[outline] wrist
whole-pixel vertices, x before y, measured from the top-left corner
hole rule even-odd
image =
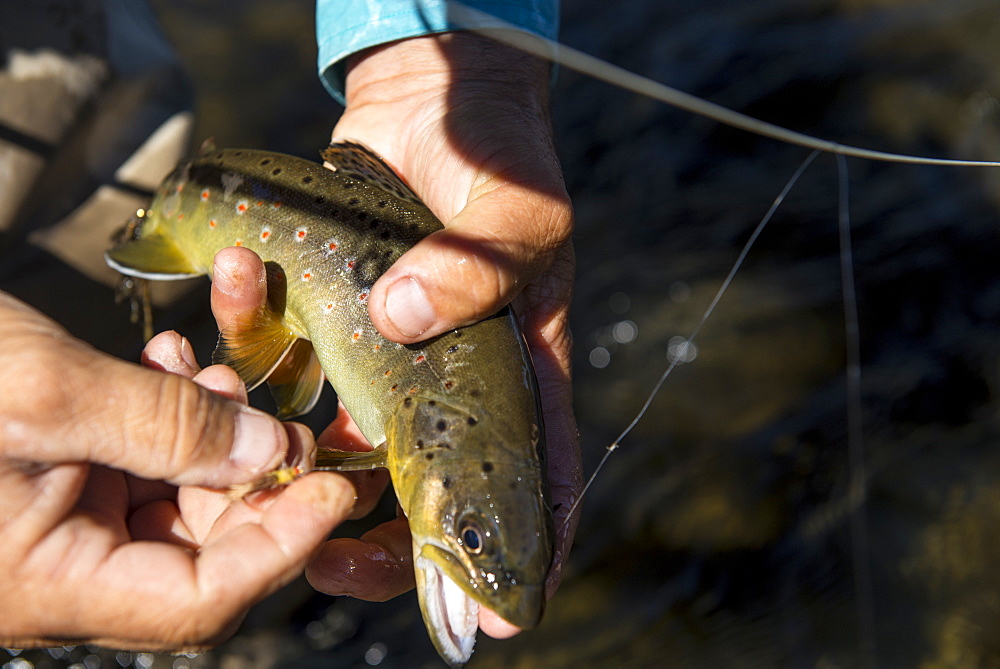
[[[544,113],[548,103],[549,83],[549,64],[518,50],[473,33],[453,32],[407,39],[367,49],[352,56],[347,64],[346,95],[348,107],[355,108],[361,105],[402,100],[411,97],[417,100],[425,100],[429,97],[447,95],[449,106],[479,100],[493,102],[503,100]]]

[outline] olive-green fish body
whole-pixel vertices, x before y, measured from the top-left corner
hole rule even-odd
[[[483,604],[518,626],[532,627],[541,615],[545,574],[551,560],[551,516],[545,499],[542,430],[533,370],[511,310],[414,346],[401,345],[382,338],[368,318],[367,301],[373,283],[401,254],[442,225],[397,176],[362,145],[342,141],[323,153],[333,170],[308,161],[269,152],[242,150],[214,151],[178,168],[162,185],[133,238],[107,252],[108,263],[127,274],[160,280],[210,273],[216,252],[237,245],[255,251],[269,267],[269,305],[221,334],[216,359],[232,365],[251,388],[267,378],[282,414],[288,417],[307,411],[316,402],[325,374],[364,435],[378,448],[372,454],[324,456],[345,468],[386,466],[413,533],[418,592],[431,637],[447,661],[462,664],[472,652],[477,604]]]

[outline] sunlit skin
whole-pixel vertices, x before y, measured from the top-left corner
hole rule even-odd
[[[244,397],[237,376],[220,367],[200,369],[182,337],[166,332],[150,342],[143,359],[150,370],[109,357],[72,338],[55,323],[12,298],[0,294],[0,381],[8,390],[0,407],[0,539],[5,547],[0,564],[7,577],[0,587],[0,641],[9,648],[87,641],[115,647],[176,650],[208,647],[231,635],[248,607],[299,574],[310,557],[309,580],[322,591],[384,600],[413,587],[410,540],[404,519],[391,520],[358,540],[342,539],[319,545],[336,524],[368,510],[387,481],[382,472],[354,478],[316,472],[248,504],[196,486],[236,485],[314,446],[305,429],[240,409]],[[446,224],[446,229],[412,249],[374,287],[368,302],[372,319],[387,338],[408,343],[481,318],[516,296],[544,396],[551,485],[558,538],[547,591],[554,592],[575,524],[562,522],[579,486],[579,458],[570,401],[567,314],[573,271],[570,238],[572,215],[552,149],[546,113],[548,67],[467,34],[404,41],[356,57],[348,80],[348,108],[334,133],[366,141],[399,171]],[[229,266],[230,284],[216,280],[212,298],[220,324],[247,303],[243,288],[263,289],[253,260]],[[429,325],[396,316],[404,332],[386,315],[390,285],[418,286],[432,307]],[[344,414],[317,439],[321,444],[360,449],[368,447]],[[235,456],[233,441],[237,415],[251,416],[258,447]],[[482,629],[493,636],[508,636],[518,631],[484,611],[479,615]],[[444,113],[457,94],[461,103],[453,116]]]
[[[235,419],[246,399],[241,380],[227,367],[198,368],[188,344],[171,332],[151,342],[143,358],[149,370],[105,355],[70,337],[58,324],[0,292],[0,376],[7,391],[0,406],[0,535],[4,547],[0,562],[5,577],[0,588],[0,642],[7,648],[89,641],[113,647],[153,649],[196,649],[213,645],[231,635],[249,606],[298,575],[318,545],[354,508],[355,490],[345,478],[332,474],[311,475],[249,506],[197,485],[224,486],[247,479],[285,459],[302,460],[315,446],[307,429],[257,414],[253,427],[264,443],[255,468],[235,468],[230,457]]]
[[[402,256],[374,285],[369,299],[370,318],[385,338],[403,343],[415,342],[491,315],[513,298],[531,349],[541,391],[549,457],[548,463],[557,534],[554,564],[546,586],[550,596],[556,590],[577,520],[565,524],[565,516],[581,485],[576,426],[571,407],[568,314],[574,268],[571,242],[572,211],[552,144],[548,115],[549,65],[474,35],[456,32],[450,35],[406,40],[363,52],[351,60],[346,85],[347,106],[332,135],[363,141],[388,162],[446,225]],[[386,592],[412,588],[412,569],[398,569],[395,563],[366,560],[363,555],[372,548],[340,540],[326,544],[306,574],[319,590],[339,594],[351,591],[355,584],[386,583]],[[386,553],[408,560],[410,541],[403,522],[376,530]],[[395,290],[402,287],[403,300],[413,300],[414,283],[427,298],[433,315],[422,319],[394,304]],[[519,631],[483,608],[479,624],[487,634],[503,639]]]

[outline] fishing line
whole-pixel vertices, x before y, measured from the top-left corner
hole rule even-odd
[[[868,480],[865,460],[861,382],[860,326],[855,283],[849,207],[849,183],[846,157],[837,154],[838,186],[838,229],[840,252],[840,267],[846,348],[847,434],[849,468],[848,507],[852,510],[849,523],[855,592],[859,610],[858,620],[859,654],[862,667],[877,667],[873,590],[865,499],[867,495]]]
[[[568,524],[583,498],[612,453],[620,446],[620,442],[624,439],[644,416],[661,387],[677,365],[683,360],[688,346],[692,345],[694,341],[728,289],[732,281],[742,265],[750,250],[792,188],[804,172],[819,154],[820,150],[813,150],[803,161],[795,171],[755,228],[743,247],[726,277],[691,333],[678,348],[670,363],[650,392],[641,408],[630,423],[608,447],[599,463],[570,509],[563,523],[563,528]]]
[[[813,137],[745,115],[658,82],[552,40],[533,34],[484,12],[466,6],[458,2],[449,2],[448,20],[464,29],[481,34],[494,40],[616,86],[690,112],[751,133],[823,152],[887,162],[930,165],[1000,167],[1000,162],[947,159],[916,156],[871,150]]]

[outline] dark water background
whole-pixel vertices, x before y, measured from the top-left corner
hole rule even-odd
[[[1000,666],[1000,468],[997,396],[1000,389],[1000,284],[997,267],[1000,172],[981,169],[889,165],[849,159],[850,204],[861,335],[865,486],[852,492],[846,416],[845,341],[837,233],[837,171],[832,157],[818,158],[778,212],[697,342],[694,360],[677,368],[647,415],[610,461],[590,493],[564,583],[539,629],[503,643],[481,637],[470,667],[726,666],[901,667]],[[677,0],[566,1],[562,39],[572,46],[715,102],[809,134],[886,151],[1000,160],[1000,12],[995,0],[707,0],[696,4]],[[747,135],[563,70],[553,94],[557,143],[577,212],[578,279],[574,307],[576,398],[587,472],[630,419],[668,362],[671,339],[690,333],[752,229],[808,151]],[[264,148],[315,158],[340,112],[315,79],[311,1],[158,1],[153,3],[195,82],[199,137],[214,136],[219,145]],[[441,666],[424,630],[413,593],[381,605],[319,596],[301,581],[254,609],[237,638],[197,658],[72,651],[22,655],[40,666],[72,661],[156,667]]]

